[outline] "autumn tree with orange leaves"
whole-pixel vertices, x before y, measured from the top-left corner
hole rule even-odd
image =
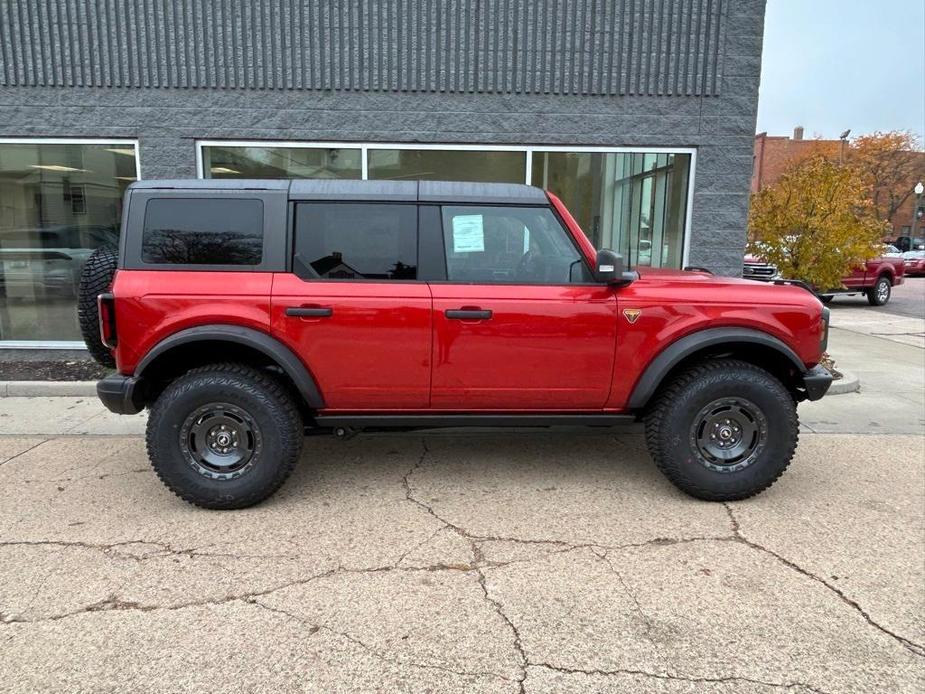
[[[894,215],[912,192],[915,183],[925,177],[925,163],[915,134],[903,131],[891,131],[862,135],[853,139],[847,153],[847,163],[857,170],[863,181],[868,186],[873,212],[878,219],[892,224]]]
[[[820,291],[842,288],[842,279],[854,268],[880,253],[880,239],[886,228],[886,223],[879,218],[870,195],[872,186],[859,167],[843,166],[817,154],[793,165],[773,184],[753,195],[749,216],[749,251],[775,265],[785,278],[803,280]]]

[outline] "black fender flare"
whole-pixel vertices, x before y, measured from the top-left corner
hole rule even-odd
[[[779,339],[769,334],[754,329],[734,327],[702,329],[677,340],[661,351],[646,368],[633,390],[628,401],[628,408],[637,410],[644,407],[668,373],[685,358],[702,349],[726,343],[747,343],[759,345],[772,349],[788,359],[798,373],[804,373],[807,368],[791,348]]]
[[[239,326],[220,324],[191,327],[166,337],[149,350],[137,365],[134,374],[136,378],[143,378],[144,370],[160,356],[168,351],[181,345],[205,341],[223,341],[242,345],[257,350],[275,362],[291,380],[310,408],[319,409],[324,408],[324,402],[316,381],[308,369],[292,350],[275,338],[255,329]]]

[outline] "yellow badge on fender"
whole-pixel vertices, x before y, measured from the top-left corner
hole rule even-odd
[[[634,324],[638,319],[641,314],[641,309],[624,309],[623,314],[630,324]]]

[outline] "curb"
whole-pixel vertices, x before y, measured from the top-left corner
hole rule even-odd
[[[0,383],[0,397],[96,397],[96,381],[6,381]]]
[[[859,377],[855,374],[846,371],[842,371],[842,378],[833,382],[826,394],[827,396],[857,392],[860,390],[860,384]]]

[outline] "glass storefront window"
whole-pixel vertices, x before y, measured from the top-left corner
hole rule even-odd
[[[26,143],[0,143],[0,341],[81,341],[76,315],[76,296],[81,268],[93,250],[102,245],[117,245],[124,189],[137,178],[135,143],[56,144],[37,141]]]
[[[526,153],[522,151],[434,150],[430,149],[379,149],[369,148],[368,153],[368,179],[408,180],[449,180],[454,181],[523,183],[525,178]]]
[[[551,152],[534,151],[532,163],[532,183],[549,190],[561,198],[597,248],[612,248],[623,254],[630,265],[680,268],[682,262],[691,161],[691,155],[684,153],[643,153],[631,152],[609,153]]]
[[[361,150],[342,148],[308,148],[269,146],[202,146],[203,174],[205,178],[250,178],[254,179],[285,178],[360,179],[362,173]]]

